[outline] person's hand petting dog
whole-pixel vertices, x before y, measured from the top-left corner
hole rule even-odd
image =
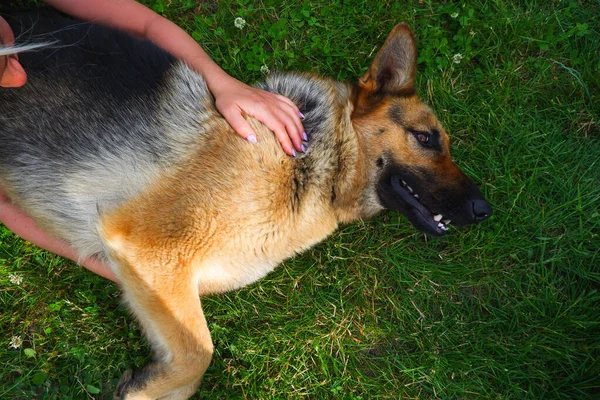
[[[308,140],[298,116],[303,117],[295,104],[288,98],[251,87],[229,76],[225,76],[220,81],[212,74],[210,79],[220,83],[212,84],[205,78],[211,92],[215,98],[216,107],[237,133],[251,142],[257,142],[256,135],[243,116],[243,113],[250,115],[262,122],[275,134],[284,150],[289,155],[296,156],[296,151],[306,152],[301,140]]]
[[[292,101],[283,96],[271,93],[246,85],[227,74],[208,56],[197,42],[175,24],[133,0],[45,0],[48,4],[74,17],[117,28],[148,40],[185,62],[196,71],[202,75],[215,99],[217,109],[240,136],[253,143],[259,139],[245,119],[245,115],[252,116],[263,123],[274,132],[284,151],[291,156],[304,151],[302,141],[307,139],[301,121],[302,114]],[[16,234],[40,247],[78,262],[86,268],[108,279],[118,282],[117,278],[109,266],[92,257],[81,261],[76,252],[66,243],[47,234],[26,214],[12,203],[0,187],[0,221]],[[20,64],[16,54],[0,56],[0,87],[13,88],[26,84],[27,76]],[[4,46],[10,46],[14,41],[14,35],[8,23],[0,16],[0,43]]]

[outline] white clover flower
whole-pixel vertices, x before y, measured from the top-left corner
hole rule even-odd
[[[463,58],[462,54],[458,53],[453,56],[453,62],[457,64],[461,64],[460,63]]]
[[[270,70],[267,65],[262,65],[260,69],[261,73],[265,74],[266,75],[270,73]]]
[[[453,18],[457,18],[459,14],[458,12],[455,12],[450,15],[452,19]]]
[[[9,274],[9,279],[12,284],[19,285],[23,282],[23,276],[15,273],[16,274]]]
[[[239,29],[243,29],[245,27],[246,23],[246,22],[243,18],[239,17],[237,17],[236,19],[235,17],[234,23],[235,27]]]
[[[19,349],[23,342],[23,340],[21,337],[17,336],[13,336],[10,341],[9,346],[15,349]]]

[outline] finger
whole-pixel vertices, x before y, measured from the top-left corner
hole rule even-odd
[[[289,98],[279,94],[274,95],[281,101],[287,104],[293,108],[296,114],[300,116],[300,111],[296,104],[291,100]]]
[[[233,110],[222,113],[223,116],[238,135],[250,142],[255,143],[257,140],[256,135],[253,129],[252,129],[239,110]]]
[[[14,41],[14,35],[12,30],[10,26],[6,21],[5,19],[0,16],[0,43],[7,45],[11,45]]]
[[[286,111],[292,119],[298,133],[300,133],[301,139],[306,141],[309,139],[306,135],[304,127],[301,120],[305,118],[300,111],[296,104],[288,98],[282,95],[276,95],[285,105],[287,109]]]
[[[242,137],[254,144],[257,140],[256,134],[245,119],[240,112],[227,112],[222,115],[236,132]],[[270,126],[265,123],[266,126],[274,132],[280,144],[286,153],[291,156],[296,156],[292,143],[284,127],[281,123],[275,123]]]
[[[300,135],[301,136],[301,140],[308,141],[308,138],[304,127],[302,121],[303,118],[304,120],[304,116],[300,111],[296,112],[297,108],[298,107],[294,107],[292,112],[290,115],[297,131]]]
[[[0,45],[8,45],[12,44],[14,40],[14,36],[12,30],[6,20],[0,16]],[[4,72],[8,66],[9,58],[8,56],[2,56],[0,59],[0,78],[2,78]]]
[[[11,56],[12,57],[8,57],[5,69],[0,78],[0,87],[13,88],[22,86],[26,83],[27,77],[26,73],[17,59]]]
[[[289,156],[296,157],[296,150],[293,148],[295,147],[287,130],[286,129],[285,125],[278,121],[279,122],[273,123],[265,124],[275,135],[286,154],[291,155]]]
[[[270,128],[273,132],[278,140],[280,144],[286,153],[287,154],[295,158],[297,154],[294,148],[295,146],[289,134],[283,125],[278,125],[278,128]]]
[[[285,152],[289,155],[296,156],[295,151],[302,151],[302,144],[300,138],[300,134],[291,122],[291,117],[281,110],[281,112],[275,113],[270,112],[268,107],[259,108],[253,116],[264,124],[274,133]]]
[[[1,56],[0,59],[0,78],[2,77],[5,69],[8,63],[8,56]]]
[[[274,132],[281,144],[285,134],[293,144],[293,147],[300,152],[304,152],[304,148],[302,143],[303,135],[303,129],[300,120],[299,113],[293,103],[290,106],[291,101],[283,96],[268,93],[262,106],[257,108],[258,113],[254,116],[262,122]]]
[[[275,133],[282,146],[289,141],[283,136],[287,135],[293,146],[297,151],[304,152],[304,148],[302,141],[306,135],[300,119],[301,114],[297,106],[288,98],[279,94],[272,93],[257,89],[255,93],[259,95],[262,100],[255,103],[253,109],[250,114],[262,122]],[[283,127],[279,127],[282,123]],[[290,154],[287,150],[285,151]]]
[[[304,131],[301,120],[305,118],[305,117],[298,107],[293,101],[286,97],[282,95],[276,94],[277,98],[291,108],[292,112],[292,114],[290,114],[294,119],[298,128],[300,132]]]
[[[301,125],[299,126],[296,122],[299,118],[298,116],[290,113],[281,112],[278,116],[283,124],[286,132],[290,139],[294,145],[295,149],[301,152],[304,152],[304,148],[302,143],[303,137],[302,138],[303,131]],[[289,107],[288,110],[292,110]]]

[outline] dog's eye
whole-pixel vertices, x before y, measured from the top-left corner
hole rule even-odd
[[[426,133],[420,132],[416,134],[416,136],[417,140],[422,144],[428,144],[430,141],[430,136]]]
[[[411,129],[407,130],[413,135],[420,145],[424,147],[438,150],[441,149],[441,144],[439,132],[435,129],[433,129],[429,132],[430,131]]]

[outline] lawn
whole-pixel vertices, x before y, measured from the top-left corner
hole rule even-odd
[[[387,212],[374,219],[345,226],[322,244],[285,263],[261,281],[242,290],[202,300],[215,344],[215,356],[196,398],[201,399],[481,399],[600,399],[600,24],[600,0],[509,1],[496,0],[434,1],[228,1],[148,0],[144,2],[187,30],[228,72],[246,82],[258,81],[269,70],[311,71],[346,81],[357,81],[395,23],[407,21],[413,29],[419,43],[418,93],[433,109],[451,136],[454,160],[475,180],[494,209],[494,216],[477,226],[452,229],[445,238],[430,238],[416,232],[402,215]],[[124,369],[144,366],[150,353],[137,325],[120,304],[117,286],[19,239],[0,226],[0,399],[74,399],[109,398]],[[246,21],[241,29],[233,24],[238,16]]]

